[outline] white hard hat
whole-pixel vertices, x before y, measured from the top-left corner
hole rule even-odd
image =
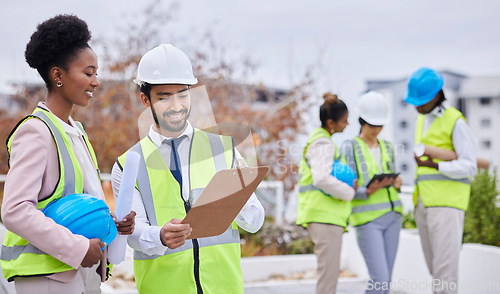
[[[134,82],[139,85],[147,83],[152,84],[174,84],[193,85],[198,82],[197,78],[193,76],[193,71],[191,63],[187,55],[179,49],[169,44],[162,44],[147,52],[141,59],[139,63],[137,76]]]
[[[386,124],[389,120],[389,111],[387,102],[383,95],[375,91],[371,91],[361,96],[358,102],[358,108],[359,116],[365,121],[369,124],[375,126],[382,126]]]

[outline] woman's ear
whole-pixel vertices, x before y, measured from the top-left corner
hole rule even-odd
[[[54,80],[59,80],[63,77],[61,68],[57,67],[52,67],[50,71],[50,77]]]
[[[330,134],[333,134],[334,133],[335,121],[334,123],[333,119],[327,119],[326,123],[327,127],[328,130]]]
[[[58,83],[62,84],[63,75],[63,71],[61,68],[57,67],[52,67],[50,70],[49,75],[50,79],[54,82],[53,83],[57,85]]]

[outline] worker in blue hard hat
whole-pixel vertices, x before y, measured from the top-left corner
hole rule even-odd
[[[397,193],[402,184],[401,178],[396,173],[395,149],[389,141],[381,139],[379,135],[383,128],[389,121],[389,110],[386,98],[380,93],[371,91],[361,96],[358,102],[359,122],[361,126],[359,136],[344,143],[342,151],[348,165],[357,172],[359,186],[352,202],[352,212],[350,218],[350,224],[356,228],[357,242],[366,264],[370,277],[366,293],[389,293],[393,268],[397,252],[402,221],[402,204]],[[386,176],[379,179],[373,179],[375,175],[385,174]]]
[[[476,155],[476,149],[472,133],[462,113],[458,110],[446,104],[446,100],[443,88],[443,78],[440,73],[432,69],[423,67],[417,70],[408,78],[408,88],[405,101],[410,104],[414,105],[419,113],[415,130],[415,144],[423,144],[454,151],[457,155],[457,159],[449,161],[444,161],[434,158],[429,154],[425,153],[420,158],[415,154],[417,166],[414,197],[416,207],[415,216],[427,265],[431,275],[438,283],[433,283],[435,293],[457,293],[459,260],[462,239],[464,220],[464,213],[468,206],[470,194],[470,180],[477,172]]]
[[[306,228],[314,244],[314,252],[317,258],[317,277],[316,294],[335,293],[340,270],[340,259],[342,238],[351,210],[351,201],[355,192],[354,188],[357,187],[357,181],[348,183],[343,182],[332,175],[334,168],[333,164],[335,160],[342,161],[341,155],[337,146],[331,137],[334,133],[341,133],[348,124],[348,117],[349,113],[346,104],[335,95],[331,93],[323,94],[324,102],[320,107],[319,114],[321,125],[312,132],[304,148],[303,155],[299,168],[300,177],[299,184],[298,207],[296,223]]]
[[[89,238],[73,232],[44,214],[43,209],[64,197],[77,193],[88,193],[100,199],[104,198],[95,154],[82,125],[70,116],[74,106],[87,106],[100,84],[97,78],[98,58],[88,44],[91,34],[85,22],[74,15],[58,15],[39,24],[26,47],[25,58],[29,66],[37,70],[45,83],[48,92],[44,102],[40,102],[32,114],[20,121],[7,139],[7,147],[9,154],[9,169],[5,183],[1,213],[3,223],[7,230],[3,243],[1,255],[1,268],[6,279],[14,282],[17,294],[82,293],[100,293],[100,284],[106,273],[105,251],[100,250],[106,245],[98,238]],[[133,231],[135,215],[131,214],[117,224],[121,233],[129,234]],[[72,206],[68,213],[86,212],[87,206]],[[104,223],[109,225],[109,215],[106,210]]]

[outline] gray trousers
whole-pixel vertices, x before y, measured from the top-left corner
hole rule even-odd
[[[101,292],[100,288],[101,282],[100,277],[96,272],[97,264],[91,268],[84,268],[80,267],[77,274],[74,279],[66,283],[47,278],[43,276],[29,277],[23,277],[15,278],[14,282],[17,294],[96,294],[100,294]]]
[[[391,211],[372,221],[356,227],[356,232],[358,245],[366,263],[370,277],[367,290],[364,293],[389,293],[390,285],[392,277],[392,273],[397,251],[399,242],[399,235],[402,225],[401,216],[398,212]]]
[[[317,258],[317,262],[318,266],[317,271],[317,277],[316,294],[332,294],[336,293],[337,283],[340,271],[340,260],[342,240],[342,236],[344,231],[343,227],[330,224],[313,223],[309,223],[307,229],[314,244],[314,252]]]
[[[464,211],[455,208],[445,207],[424,207],[419,199],[415,214],[417,226],[421,240],[423,252],[426,260],[427,266],[433,279],[432,283],[434,293],[457,293],[458,287],[459,258],[461,249],[464,223]]]

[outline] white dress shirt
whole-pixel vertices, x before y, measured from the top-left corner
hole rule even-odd
[[[475,141],[469,126],[463,119],[458,119],[452,132],[452,140],[454,149],[457,155],[457,159],[450,161],[442,161],[438,163],[438,171],[444,175],[452,179],[473,178],[477,171],[477,155]],[[437,117],[442,117],[444,110],[448,107],[444,103],[443,106],[434,108],[430,113],[424,115],[424,122],[423,137],[431,125]]]
[[[77,157],[82,170],[84,183],[84,192],[99,199],[104,199],[104,193],[102,189],[101,182],[98,175],[91,156],[88,150],[85,142],[83,137],[83,133],[72,118],[70,115],[69,119],[70,125],[60,119],[56,115],[56,117],[60,122],[63,128],[67,134],[76,156]]]
[[[309,145],[305,156],[311,169],[313,181],[313,185],[327,194],[335,198],[345,201],[350,201],[353,199],[355,192],[350,186],[331,175],[335,154],[335,147],[333,142],[327,138],[320,138],[315,140]]]
[[[151,226],[147,218],[140,192],[136,189],[133,195],[132,208],[136,213],[134,233],[128,237],[128,244],[134,249],[150,255],[163,255],[167,247],[162,244],[160,238],[160,234],[161,226]],[[237,216],[235,220],[238,226],[247,231],[253,233],[260,229],[263,224],[265,215],[263,206],[258,199],[255,194],[252,194],[248,201]],[[188,200],[190,183],[189,182],[188,166],[190,147],[194,129],[188,121],[187,129],[178,137],[187,136],[180,143],[177,149],[181,165],[182,181],[182,194],[185,200]],[[118,194],[122,176],[122,171],[115,162],[112,171],[112,185],[115,197],[116,198]],[[164,139],[171,139],[159,134],[151,125],[149,133],[149,137],[155,145],[160,146]],[[246,166],[240,164],[245,162],[238,151],[235,148],[235,164],[233,168],[238,167],[242,168]],[[163,148],[172,148],[164,144]]]

